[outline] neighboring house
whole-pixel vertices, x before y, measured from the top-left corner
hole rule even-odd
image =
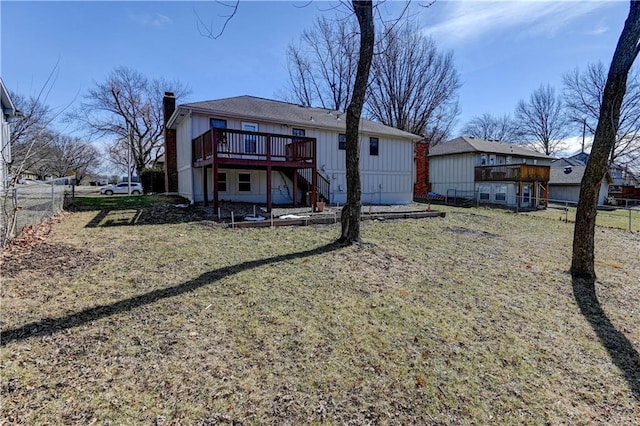
[[[15,116],[17,111],[1,78],[0,79],[0,102],[2,111],[0,129],[0,191],[4,191],[8,184],[9,176],[9,167],[8,167],[12,160],[11,156],[10,135],[9,119]]]
[[[551,169],[549,185],[549,198],[550,202],[563,202],[577,203],[579,199],[581,182],[583,177],[586,166],[583,164],[574,164],[571,158],[567,159],[564,158],[555,160],[551,164]],[[608,195],[609,186],[612,182],[610,174],[607,172],[601,183],[598,199],[598,205],[604,205]]]
[[[174,111],[175,100],[171,93],[166,93],[164,101],[166,122],[165,148],[167,192],[176,192],[194,202],[213,202],[215,207],[222,200],[266,204],[269,210],[273,204],[314,204],[319,201],[342,204],[346,203],[345,136],[345,113],[249,96],[243,96],[179,105]],[[414,143],[423,139],[418,136],[362,118],[360,122],[360,170],[362,186],[362,203],[367,204],[406,204],[412,201],[415,176],[414,157]]]
[[[513,208],[534,209],[547,204],[547,199],[551,157],[516,145],[464,136],[439,144],[431,148],[429,154],[429,175],[432,192],[445,196],[450,201],[455,199],[472,200],[478,203],[497,204]]]
[[[607,174],[603,180],[602,185],[608,187],[608,194],[620,198],[640,196],[640,179],[625,167],[614,163],[609,166]],[[581,152],[570,157],[562,158],[557,160],[552,163],[552,167],[564,167],[568,166],[577,167],[576,169],[581,178],[584,173],[584,169],[589,159],[589,153]],[[602,197],[602,187],[599,198],[599,204],[603,204],[607,196]],[[560,180],[565,181],[570,178],[575,179],[575,175],[570,177],[564,177]],[[560,177],[558,171],[557,175]]]
[[[631,172],[628,168],[614,163],[609,167],[609,171],[612,181],[609,187],[609,194],[619,198],[625,198],[640,197],[640,177]]]

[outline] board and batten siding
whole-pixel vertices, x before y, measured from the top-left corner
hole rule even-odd
[[[415,179],[414,144],[411,140],[392,139],[387,136],[373,135],[363,133],[360,138],[360,162],[362,193],[362,203],[367,204],[407,204],[413,200],[413,186]],[[345,151],[339,149],[339,134],[345,131],[340,131],[316,128],[312,126],[292,125],[268,122],[252,119],[237,119],[215,114],[209,115],[192,114],[191,139],[195,138],[208,130],[211,118],[227,120],[227,128],[241,130],[243,122],[257,123],[259,132],[291,135],[293,128],[305,129],[305,136],[315,138],[317,142],[317,171],[330,181],[331,187],[330,202],[341,204],[346,203],[346,166]],[[274,171],[272,186],[273,202],[277,204],[287,204],[292,202],[283,192],[293,192],[293,183]],[[379,137],[378,156],[370,156],[370,137]],[[255,201],[247,194],[226,194],[236,201]],[[193,176],[196,187],[200,185],[199,193],[202,198],[201,176]],[[266,177],[265,171],[253,171],[260,175]],[[254,195],[265,197],[264,193]]]
[[[580,189],[580,185],[556,184],[549,184],[549,200],[551,203],[565,201],[575,203],[579,202]],[[600,187],[598,198],[598,205],[604,205],[608,196],[609,185],[604,179]]]
[[[191,129],[192,119],[189,115],[180,123],[176,130],[176,138],[177,142],[176,149],[176,161],[178,177],[178,191],[179,195],[188,199],[191,201],[195,201],[193,197],[193,184],[192,157]]]
[[[470,153],[463,154],[429,157],[429,178],[432,186],[431,191],[446,196],[448,191],[455,190],[459,192],[473,193],[475,189],[475,168],[477,164],[477,155]]]
[[[221,168],[218,172],[225,175],[226,189],[219,191],[218,196],[220,201],[231,201],[253,203],[264,203],[266,199],[266,170],[230,169]],[[272,197],[273,204],[293,204],[293,192],[292,183],[278,171],[272,171],[272,185],[271,189]],[[196,168],[193,173],[194,179],[194,201],[199,202],[204,201],[203,170],[207,172],[207,184],[208,200],[213,200],[213,183],[212,168]],[[250,174],[250,191],[240,191],[240,183],[239,174]]]

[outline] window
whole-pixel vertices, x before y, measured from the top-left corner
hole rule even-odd
[[[511,164],[513,160],[512,157],[513,156],[507,156],[506,159],[506,164]]]
[[[481,154],[480,159],[480,165],[483,166],[487,165],[487,158],[486,154]]]
[[[213,118],[210,119],[210,124],[211,128],[220,128],[224,129],[227,128],[227,121],[225,120]]]
[[[257,135],[245,135],[244,137],[245,153],[256,153],[257,143]],[[255,123],[242,122],[242,131],[258,132],[258,125]]]
[[[506,201],[506,185],[496,185],[495,188],[495,201]]]
[[[486,185],[482,185],[480,186],[479,187],[479,199],[489,201],[490,199],[490,186]]]
[[[224,172],[219,172],[218,175],[218,191],[221,192],[226,192],[227,190],[227,174]]]
[[[305,135],[305,129],[292,128],[292,135],[295,136],[299,136],[304,137]]]
[[[251,174],[249,173],[239,173],[238,176],[238,190],[241,192],[250,192],[251,190]]]
[[[345,150],[346,148],[346,135],[344,134],[339,134],[339,150]]]
[[[490,155],[489,158],[489,165],[495,165],[496,163],[496,156],[494,155]]]
[[[370,137],[370,150],[369,154],[372,156],[378,156],[379,150],[379,139],[376,137]]]

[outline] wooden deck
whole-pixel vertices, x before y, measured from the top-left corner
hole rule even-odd
[[[218,185],[218,172],[219,168],[266,170],[267,181],[266,188],[271,188],[272,171],[276,170],[283,171],[292,180],[295,194],[300,190],[311,192],[311,206],[315,207],[317,201],[323,200],[329,202],[330,182],[317,171],[317,143],[315,138],[259,132],[242,131],[230,129],[213,128],[192,140],[192,164],[194,168],[212,168],[212,182],[207,182],[207,173],[203,173],[204,194],[208,194],[208,185],[212,184],[214,209],[218,207],[219,202]],[[272,191],[267,190],[266,204],[269,211],[272,207]],[[298,199],[294,196],[294,206],[298,205]],[[205,195],[205,206],[209,201]]]

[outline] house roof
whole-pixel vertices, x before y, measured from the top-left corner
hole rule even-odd
[[[173,127],[180,121],[179,114],[185,110],[212,115],[218,115],[222,116],[295,125],[305,128],[319,128],[344,131],[346,127],[346,114],[342,112],[328,109],[310,107],[279,101],[245,95],[236,97],[183,104],[178,107],[168,122],[168,127]],[[369,120],[361,119],[360,124],[360,131],[367,133],[417,141],[425,139],[424,137],[410,133]]]
[[[549,184],[556,185],[580,185],[587,165],[568,165],[555,161],[550,168],[550,175]],[[605,176],[606,181],[610,184],[613,182],[608,170]]]
[[[515,155],[523,157],[530,157],[548,159],[552,159],[549,156],[517,145],[501,142],[492,141],[466,136],[461,136],[449,141],[436,145],[430,149],[429,157],[456,154],[479,152],[494,154]]]
[[[17,110],[9,95],[9,93],[4,84],[4,83],[0,77],[0,101],[2,110],[6,117],[11,117],[16,114]]]
[[[572,165],[574,166],[558,167],[550,167],[550,177],[549,184],[560,185],[580,185],[586,166],[582,165]],[[570,173],[565,173],[565,169],[570,170]]]

